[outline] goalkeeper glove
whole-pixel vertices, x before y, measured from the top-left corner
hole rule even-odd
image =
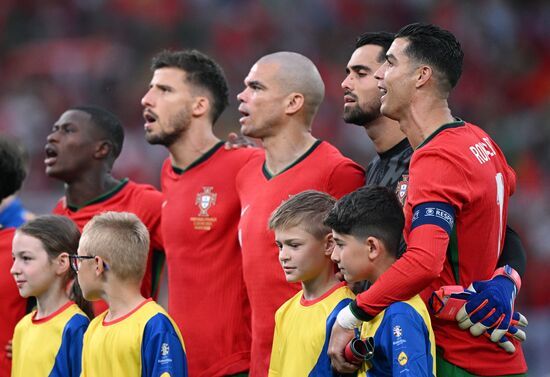
[[[491,329],[490,338],[493,342],[498,342],[503,337],[510,327],[512,319],[515,298],[521,286],[521,280],[518,273],[507,265],[496,270],[491,280],[473,282],[468,289],[471,293],[463,307],[457,313],[456,318],[461,329],[470,329],[471,335],[478,336],[490,329]]]
[[[496,343],[508,353],[513,353],[517,350],[514,345],[510,340],[510,338],[514,338],[519,341],[522,342],[526,340],[526,333],[522,330],[517,327],[518,326],[526,327],[528,323],[527,319],[519,312],[514,312],[512,316],[511,324],[506,334]],[[485,333],[488,338],[494,333],[494,329],[490,329]]]
[[[460,286],[443,286],[438,290],[433,292],[428,302],[428,306],[435,317],[448,320],[455,320],[456,315],[460,308],[462,308],[469,298],[473,293]],[[526,327],[528,323],[527,319],[519,312],[514,312],[508,330],[505,335],[500,338],[497,344],[507,352],[512,353],[517,349],[510,340],[512,337],[521,342],[526,341],[526,336],[525,332],[516,326]],[[488,329],[485,333],[486,337],[490,338],[495,329]]]

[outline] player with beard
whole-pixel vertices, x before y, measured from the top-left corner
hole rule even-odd
[[[267,231],[268,220],[274,210],[291,195],[310,189],[324,192],[338,198],[364,184],[364,172],[361,167],[345,157],[334,147],[326,142],[318,140],[310,133],[316,111],[324,98],[324,84],[315,65],[303,55],[289,52],[279,52],[262,57],[251,69],[244,81],[245,88],[237,97],[239,101],[241,132],[246,136],[262,139],[264,150],[260,157],[252,160],[242,169],[237,178],[237,185],[242,206],[242,214],[239,226],[242,248],[244,276],[252,310],[252,339],[250,376],[267,376],[274,329],[274,316],[277,309],[300,290],[300,285],[287,283],[278,259],[278,251],[272,231]]]
[[[397,191],[400,202],[404,204],[408,179],[408,168],[411,156],[413,151],[404,133],[400,130],[398,122],[381,115],[380,110],[380,93],[373,75],[378,68],[385,60],[385,54],[394,38],[392,33],[384,32],[371,32],[364,34],[357,38],[355,49],[346,68],[347,75],[341,85],[344,90],[344,105],[343,118],[346,123],[351,123],[365,128],[367,134],[372,141],[377,155],[369,164],[367,168],[366,185],[382,185]]]
[[[446,98],[461,73],[462,55],[459,44],[451,34],[432,25],[413,24],[403,28],[394,41],[370,79],[378,81],[378,86],[385,95],[381,99],[381,111],[397,120],[411,143],[420,149],[413,154],[416,168],[410,196],[406,202],[405,212],[407,220],[405,234],[409,241],[408,252],[383,279],[384,283],[375,284],[372,289],[359,295],[357,301],[341,312],[341,316],[333,328],[329,350],[334,366],[341,372],[352,370],[342,357],[343,348],[353,334],[343,335],[359,318],[367,321],[391,302],[405,298],[423,289],[424,298],[442,285],[459,284],[465,287],[471,283],[476,290],[464,307],[466,313],[456,317],[464,328],[471,326],[472,335],[479,335],[489,327],[493,327],[491,339],[507,350],[507,354],[485,340],[468,337],[453,324],[440,319],[434,321],[438,344],[444,351],[442,359],[438,354],[438,374],[463,376],[470,375],[461,368],[467,369],[470,373],[497,374],[521,373],[527,370],[520,350],[515,355],[517,340],[501,338],[508,328],[514,299],[520,284],[518,274],[510,268],[498,268],[491,279],[490,272],[501,264],[507,252],[522,273],[525,262],[522,246],[516,234],[507,229],[504,249],[501,243],[505,237],[497,221],[490,221],[488,217],[495,216],[494,201],[482,195],[497,196],[496,204],[500,205],[500,226],[505,225],[507,199],[515,184],[513,173],[497,146],[479,128],[451,117]],[[477,158],[473,150],[459,145],[459,140],[464,144],[481,137],[492,149],[487,161]],[[441,218],[440,213],[451,213],[450,221],[437,224],[430,222],[433,207],[437,207],[435,218]],[[473,359],[469,356],[475,351],[461,352],[467,348],[475,349],[486,356]],[[450,139],[445,147],[434,145],[443,143],[451,135],[460,135],[454,142]],[[446,157],[463,159],[449,165]],[[428,167],[428,161],[445,165]],[[488,237],[479,237],[475,232],[487,233]],[[469,189],[474,184],[479,185],[478,190]],[[451,223],[450,229],[439,225]],[[494,248],[499,250],[496,254],[489,252]],[[424,169],[419,168],[421,156]],[[439,151],[445,151],[444,156],[440,158]],[[487,206],[474,205],[476,201]],[[480,179],[491,181],[481,184]],[[427,205],[426,216],[422,210]],[[446,151],[452,145],[453,152]],[[438,129],[445,121],[450,122]]]
[[[178,325],[185,340],[190,376],[197,377],[225,376],[245,373],[249,369],[250,355],[250,309],[242,274],[242,260],[237,231],[241,208],[235,185],[235,177],[246,162],[260,152],[256,149],[243,148],[231,150],[224,149],[224,143],[213,134],[213,125],[228,104],[228,90],[226,80],[221,67],[209,57],[196,50],[164,51],[154,57],[152,63],[153,76],[147,92],[142,99],[146,140],[151,144],[161,144],[169,150],[169,156],[164,163],[161,174],[161,186],[166,199],[162,209],[162,229],[166,252],[168,271],[168,311]]]
[[[374,72],[385,62],[385,55],[394,39],[394,34],[386,32],[367,32],[357,38],[355,48],[346,68],[347,75],[341,85],[344,90],[344,104],[343,119],[348,123],[364,127],[375,148],[377,155],[367,166],[366,185],[378,185],[385,186],[395,191],[403,206],[407,195],[409,164],[413,150],[405,135],[401,130],[398,122],[382,115],[380,111],[381,101],[381,94],[377,86],[377,81],[374,77]],[[522,276],[525,270],[526,258],[525,251],[517,233],[507,226],[504,248],[498,263],[499,267],[509,264]],[[353,287],[355,293],[359,293],[367,288],[369,284],[364,282]],[[402,239],[399,256],[406,250],[406,245]]]
[[[118,179],[112,176],[112,166],[122,150],[124,135],[122,124],[115,115],[102,108],[94,106],[78,106],[66,110],[55,123],[47,139],[45,164],[46,175],[65,182],[65,194],[58,202],[53,210],[54,214],[64,215],[72,219],[81,230],[92,217],[104,211],[125,211],[135,213],[148,228],[151,236],[151,246],[141,291],[144,297],[155,297],[162,268],[164,257],[160,227],[160,210],[162,203],[162,194],[150,185],[138,184],[128,179]],[[94,311],[96,315],[107,309],[105,302],[97,300],[94,304]]]

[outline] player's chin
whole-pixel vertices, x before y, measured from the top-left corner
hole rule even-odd
[[[48,177],[57,179],[61,179],[63,175],[62,173],[62,169],[61,171],[58,166],[46,166],[45,171],[45,173]]]
[[[54,165],[46,165],[44,166],[45,172],[48,175],[52,174],[55,170],[55,169]]]

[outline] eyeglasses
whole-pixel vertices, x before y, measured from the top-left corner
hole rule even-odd
[[[80,260],[93,259],[97,258],[94,254],[94,256],[88,255],[69,255],[70,261],[70,265],[72,269],[77,274],[79,270]],[[104,261],[104,269],[108,271],[108,266]]]

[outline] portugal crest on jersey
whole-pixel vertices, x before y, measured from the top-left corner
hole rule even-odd
[[[406,200],[408,188],[409,180],[409,175],[407,174],[403,174],[400,181],[397,184],[396,190],[396,194],[403,207],[404,205]]]
[[[203,216],[205,217],[209,216],[208,211],[216,202],[217,193],[212,192],[213,187],[203,187],[203,192],[198,192],[195,203],[199,208],[199,216]]]

